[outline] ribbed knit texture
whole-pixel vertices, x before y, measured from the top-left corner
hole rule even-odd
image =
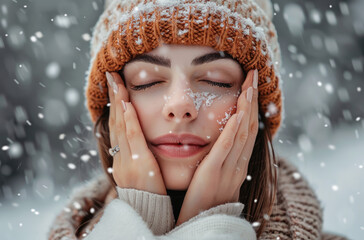
[[[161,195],[135,189],[132,189],[116,187],[118,193],[119,199],[126,201],[129,204],[142,216],[144,220],[155,235],[161,235],[171,230],[175,225],[172,206],[171,200],[168,195]]]
[[[307,182],[304,177],[297,179],[293,177],[293,173],[299,173],[296,167],[284,159],[278,158],[278,164],[279,170],[277,195],[273,210],[268,223],[259,239],[265,240],[290,239],[298,240],[305,239],[340,240],[346,240],[346,238],[332,233],[326,233],[322,232],[322,209],[319,201]],[[64,209],[54,220],[48,232],[48,240],[73,239],[83,239],[80,235],[80,230],[91,220],[96,219],[97,212],[91,213],[92,208],[97,210],[104,206],[104,202],[109,202],[114,198],[118,197],[115,192],[111,187],[106,176],[102,174],[86,184],[75,189],[71,195],[70,201]],[[227,208],[220,204],[217,208],[213,208],[206,211],[207,215],[218,209],[219,213],[224,213],[233,215],[242,210],[243,205],[238,206],[233,203],[229,203]],[[91,230],[97,221],[86,227]],[[149,193],[149,198],[155,195]],[[144,196],[148,196],[147,192]]]
[[[322,210],[320,207],[320,203],[311,188],[307,187],[307,182],[302,175],[299,179],[295,179],[293,174],[299,171],[291,165],[279,162],[278,191],[273,213],[270,217],[267,228],[273,230],[268,232],[266,231],[261,235],[262,239],[269,239],[276,240],[278,236],[281,240],[288,239],[320,239],[322,224]]]
[[[280,88],[281,82],[280,72],[281,58],[280,50],[277,40],[277,34],[271,18],[271,3],[266,0],[255,1],[251,0],[158,0],[149,1],[139,0],[115,0],[110,2],[96,24],[91,41],[91,61],[87,73],[87,79],[85,87],[86,97],[86,104],[93,122],[100,116],[108,101],[108,91],[105,72],[119,71],[130,60],[140,54],[148,52],[164,44],[176,44],[209,46],[218,51],[225,51],[240,63],[246,73],[257,68],[259,73],[258,89],[259,93],[259,108],[268,120],[268,126],[274,136],[278,129],[284,116],[282,102],[283,96]]]
[[[102,239],[115,240],[136,240],[140,239],[157,240],[219,240],[224,239],[235,240],[239,240],[243,239],[248,240],[257,240],[255,231],[249,222],[238,216],[231,216],[224,214],[217,214],[199,217],[193,220],[189,220],[185,225],[183,224],[175,228],[171,231],[163,235],[159,236],[153,234],[141,217],[128,203],[119,199],[113,199],[105,209],[104,213],[99,222],[85,238],[85,240],[98,240]]]

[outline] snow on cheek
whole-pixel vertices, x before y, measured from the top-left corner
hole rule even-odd
[[[233,112],[237,112],[233,110],[238,108],[237,107],[236,105],[235,105],[231,107],[224,113],[224,117],[222,119],[218,120],[216,120],[219,125],[222,125],[219,129],[220,132],[222,132],[228,120],[229,120],[233,113]],[[240,95],[241,91],[239,90],[235,93],[227,93],[228,95],[232,95],[236,98],[238,98]],[[224,103],[226,103],[225,100]],[[210,115],[209,118],[210,120]]]
[[[222,125],[219,129],[220,132],[222,132],[227,122],[230,118],[232,115],[233,110],[237,108],[236,106],[232,106],[234,107],[230,107],[226,113],[225,111],[225,115],[224,118],[220,119],[222,120],[217,120],[217,123],[220,125]]]

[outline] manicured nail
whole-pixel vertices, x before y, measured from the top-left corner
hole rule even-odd
[[[125,103],[122,99],[123,109],[124,107],[124,113],[127,109],[127,108]]]
[[[247,91],[247,96],[246,96],[248,101],[251,103],[252,99],[253,92],[253,88],[251,87],[249,87]]]
[[[239,125],[241,121],[244,114],[244,112],[242,109],[239,113],[237,119]]]
[[[253,86],[256,90],[258,86],[258,71],[256,68],[254,72]]]
[[[115,94],[118,93],[118,87],[116,83],[114,81],[112,86],[113,88],[113,90]]]
[[[114,93],[117,93],[118,91],[118,87],[114,80],[113,76],[108,72],[106,72],[106,77],[109,84],[113,89]]]
[[[108,72],[106,72],[106,77],[108,82],[110,86],[113,86],[113,81],[114,83],[112,75]]]

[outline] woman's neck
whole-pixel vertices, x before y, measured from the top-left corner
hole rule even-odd
[[[175,221],[176,223],[181,209],[184,198],[186,194],[187,190],[168,190],[167,188],[167,194],[170,196],[172,204],[174,216],[175,217]]]

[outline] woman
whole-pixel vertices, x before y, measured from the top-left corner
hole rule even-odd
[[[275,29],[272,23],[272,10],[270,1],[247,0],[239,1],[165,1],[121,1],[115,0],[108,3],[95,28],[91,48],[91,63],[86,91],[87,105],[94,123],[104,174],[88,184],[74,191],[72,200],[64,212],[57,217],[49,233],[49,239],[118,239],[345,239],[338,236],[322,233],[322,210],[316,196],[303,178],[292,178],[292,173],[297,173],[297,169],[283,159],[276,159],[271,140],[279,128],[282,116],[282,100],[279,81],[280,53]]]

